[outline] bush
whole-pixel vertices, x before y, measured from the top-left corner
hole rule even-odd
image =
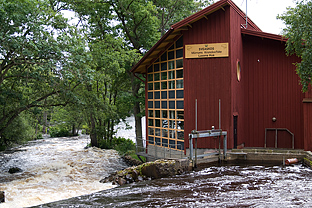
[[[53,137],[68,137],[69,135],[69,131],[66,129],[61,127],[61,128],[54,126],[52,127],[50,127],[49,132],[50,136]]]
[[[114,149],[118,151],[120,155],[130,154],[134,152],[132,151],[135,151],[135,144],[131,139],[127,139],[119,137],[117,138],[115,137],[111,140],[103,140],[99,141],[99,147],[103,149]]]
[[[31,126],[26,118],[25,119],[26,116],[22,114],[15,119],[14,120],[5,130],[1,136],[0,139],[0,143],[1,149],[2,149],[11,145],[15,143],[24,143],[33,139],[35,135],[35,131]]]

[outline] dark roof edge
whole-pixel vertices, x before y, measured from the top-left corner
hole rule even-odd
[[[263,38],[267,38],[268,39],[281,41],[286,42],[288,39],[281,35],[279,35],[263,32],[255,31],[241,28],[241,34],[249,35]]]
[[[204,16],[206,14],[217,10],[222,8],[224,6],[228,5],[232,7],[242,18],[245,18],[245,13],[234,3],[230,0],[221,0],[213,4],[198,12],[197,12],[181,21],[176,23],[173,26],[172,24],[172,28],[177,29]],[[248,22],[255,30],[260,31],[262,30],[249,18],[248,17]]]
[[[172,27],[157,41],[157,43],[151,48],[150,49],[146,54],[145,52],[145,54],[136,65],[132,67],[131,72],[134,72],[137,68],[151,53],[166,39],[174,30]]]

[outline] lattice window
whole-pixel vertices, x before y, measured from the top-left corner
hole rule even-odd
[[[179,150],[184,150],[184,96],[183,73],[183,38],[181,37],[148,68],[148,73],[147,77],[148,81],[148,134],[149,144],[162,146]]]

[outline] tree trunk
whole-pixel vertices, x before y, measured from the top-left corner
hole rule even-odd
[[[96,127],[94,118],[92,112],[90,115],[91,127],[90,131],[91,145],[92,146],[98,147],[97,135],[96,131]]]
[[[140,103],[138,100],[138,93],[140,88],[140,84],[136,79],[132,73],[129,75],[131,76],[132,92],[133,96],[134,96],[136,101],[135,101],[133,109],[135,120],[135,125],[136,143],[138,148],[143,148],[143,143],[142,138],[143,140],[142,131],[142,126],[140,112]]]
[[[47,120],[47,111],[44,111],[43,114],[43,126],[42,133],[45,134],[46,134]]]
[[[75,132],[76,127],[75,129],[75,124],[73,124],[72,127],[72,136],[76,136],[75,135],[76,130]]]

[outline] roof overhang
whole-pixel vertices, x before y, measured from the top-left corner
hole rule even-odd
[[[257,31],[250,30],[241,28],[241,34],[246,35],[248,35],[262,38],[262,39],[264,38],[274,40],[285,42],[288,40],[288,39],[283,36],[274,34],[268,33]]]
[[[220,9],[225,10],[225,6],[230,6],[243,18],[245,18],[245,13],[240,10],[231,0],[221,0],[217,2],[198,12],[171,26],[171,27],[159,41],[146,53],[143,57],[131,70],[132,73],[146,73],[147,68],[166,50],[171,46],[173,42],[177,40],[182,34],[182,30],[187,30],[192,27],[191,24],[203,18],[208,18],[209,15]],[[254,30],[261,32],[261,29],[248,18],[248,25]]]

